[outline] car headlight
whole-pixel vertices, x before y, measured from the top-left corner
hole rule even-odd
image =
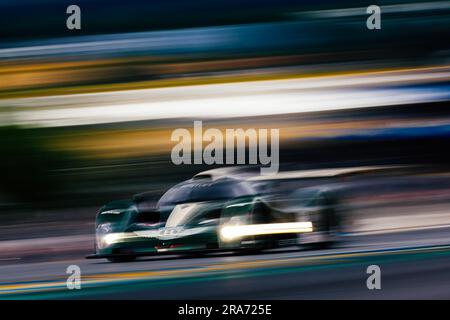
[[[230,241],[243,238],[244,237],[249,236],[270,235],[275,234],[298,233],[305,233],[313,231],[313,227],[311,222],[288,222],[284,223],[274,223],[262,224],[240,225],[226,225],[220,229],[220,234],[221,238],[225,241]]]
[[[107,245],[110,245],[116,243],[121,242],[128,238],[128,235],[125,233],[111,233],[102,237],[102,241]]]
[[[131,233],[120,232],[116,233],[111,233],[100,235],[99,233],[97,236],[97,248],[102,249],[116,243],[125,242],[133,238],[137,238],[135,237],[137,236]]]
[[[104,224],[99,224],[97,227],[97,233],[103,234],[107,234],[111,232],[112,230],[112,228],[111,223],[102,223]]]
[[[96,245],[98,249],[102,249],[109,245],[109,244],[104,241],[105,236],[111,233],[112,231],[112,227],[111,223],[102,223],[104,224],[99,224],[96,229]]]
[[[220,228],[219,233],[222,240],[227,242],[230,241],[234,240],[240,236],[238,232],[236,232],[236,226],[244,225],[246,221],[246,220],[245,216],[232,216],[225,225]]]
[[[220,229],[220,236],[222,240],[227,242],[230,241],[231,241],[239,237],[239,233],[235,232],[236,229],[231,226],[225,226]]]

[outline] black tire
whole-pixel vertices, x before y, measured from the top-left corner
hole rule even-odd
[[[316,232],[322,233],[325,237],[324,241],[313,243],[300,244],[300,247],[313,250],[320,249],[328,249],[332,247],[339,241],[336,237],[336,231],[339,230],[340,225],[335,208],[332,207],[317,213],[317,219],[314,219],[317,227],[315,231]]]
[[[235,250],[234,249],[235,254],[240,255],[256,255],[261,253],[264,249],[262,248],[256,247],[258,248],[243,248]]]
[[[184,253],[183,252],[182,257],[187,258],[201,258],[205,257],[206,253],[204,252],[186,252],[188,253]]]
[[[107,260],[113,263],[131,262],[135,260],[136,258],[136,256],[131,256],[131,255],[129,256],[123,256],[111,257],[107,258]]]
[[[310,243],[301,245],[302,250],[303,249],[310,250],[319,250],[328,249],[332,247],[337,242],[333,241],[326,241],[324,242]]]

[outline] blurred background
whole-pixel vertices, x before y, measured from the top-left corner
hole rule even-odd
[[[280,128],[280,170],[383,165],[407,165],[410,169],[369,182],[347,199],[356,206],[357,221],[348,232],[450,225],[450,153],[450,85],[450,1],[381,1],[381,30],[368,30],[366,26],[368,1],[220,0],[211,1],[145,0],[76,0],[81,9],[81,30],[67,30],[65,9],[73,2],[61,0],[0,2],[0,198],[0,263],[58,259],[92,253],[95,213],[105,202],[130,197],[137,192],[150,191],[157,197],[174,184],[208,168],[204,166],[174,166],[170,159],[172,129],[193,127],[193,120],[203,120],[204,128]]]

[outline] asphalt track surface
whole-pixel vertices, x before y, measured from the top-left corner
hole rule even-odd
[[[81,257],[77,260],[3,265],[0,269],[0,299],[450,299],[450,227],[433,228],[369,235],[347,235],[338,247],[325,250],[303,250],[293,247],[252,255],[218,254],[199,257],[174,256],[146,257],[130,263],[110,263],[104,260],[86,260]],[[81,290],[68,290],[66,284],[68,265],[78,265],[81,269]],[[381,268],[381,290],[367,290],[367,266],[374,264]]]

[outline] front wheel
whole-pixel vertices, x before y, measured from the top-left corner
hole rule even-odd
[[[113,263],[130,262],[134,261],[136,258],[136,256],[118,256],[116,257],[111,257],[107,258],[107,260]]]

